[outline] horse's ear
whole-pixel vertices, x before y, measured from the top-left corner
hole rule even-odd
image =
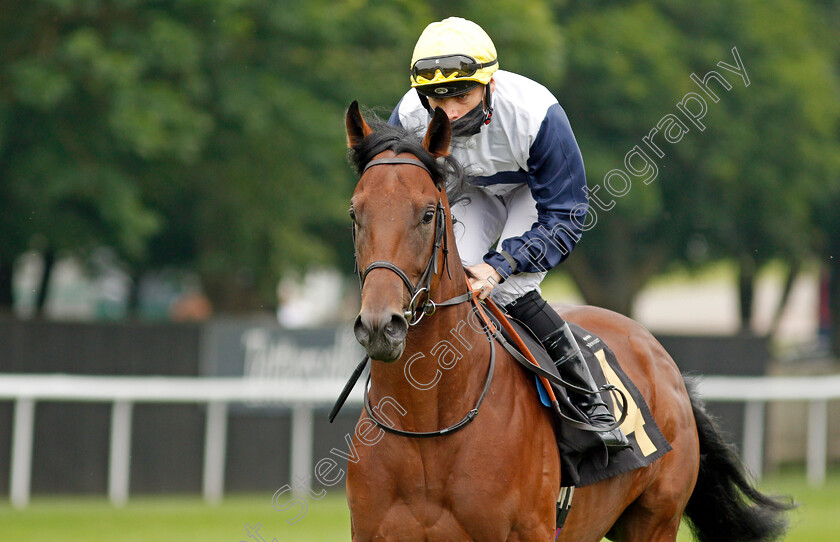
[[[433,118],[429,125],[424,139],[422,145],[429,153],[436,157],[445,156],[449,154],[449,148],[451,140],[451,126],[447,115],[442,108],[436,108]]]
[[[346,116],[346,121],[347,143],[348,147],[352,148],[361,143],[363,139],[372,133],[372,130],[363,118],[360,112],[358,102],[354,100],[349,107]]]

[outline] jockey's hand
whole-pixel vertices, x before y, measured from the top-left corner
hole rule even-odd
[[[501,275],[489,264],[483,262],[476,265],[472,266],[466,268],[471,276],[469,280],[472,290],[477,291],[479,299],[483,300],[489,295],[493,288],[502,281]]]

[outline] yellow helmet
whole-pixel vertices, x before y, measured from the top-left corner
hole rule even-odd
[[[443,98],[466,93],[479,84],[487,84],[498,67],[496,49],[491,39],[481,27],[472,21],[457,17],[450,17],[442,21],[429,24],[424,30],[418,40],[412,56],[410,77],[411,85],[424,95]]]

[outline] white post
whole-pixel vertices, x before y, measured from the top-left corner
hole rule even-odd
[[[748,471],[756,480],[760,480],[763,472],[764,424],[765,424],[764,401],[747,401],[745,404],[744,423],[743,446],[742,452],[745,466]]]
[[[291,467],[292,485],[296,493],[304,495],[311,490],[312,459],[313,437],[314,433],[312,409],[310,405],[302,404],[294,406],[292,415],[291,442]]]
[[[14,424],[12,438],[12,449],[10,483],[10,497],[12,505],[16,508],[24,508],[29,504],[34,422],[34,414],[35,400],[27,398],[16,399],[14,411]]]
[[[223,496],[225,467],[227,431],[227,402],[210,402],[207,407],[205,438],[203,479],[203,491],[205,500],[209,503],[214,504],[221,502]]]
[[[826,400],[809,401],[808,410],[807,453],[807,468],[806,466],[808,484],[813,487],[820,487],[824,485],[826,476],[828,418],[828,404]]]
[[[115,506],[121,506],[127,503],[129,489],[132,413],[133,406],[131,402],[123,400],[114,401],[112,409],[111,424],[108,490],[109,499]]]

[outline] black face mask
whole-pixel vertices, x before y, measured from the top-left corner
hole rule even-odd
[[[481,101],[471,110],[466,114],[452,122],[451,121],[452,137],[469,137],[478,134],[486,118],[483,101]]]

